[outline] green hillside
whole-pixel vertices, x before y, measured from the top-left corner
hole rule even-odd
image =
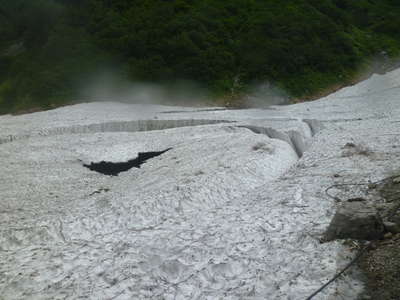
[[[0,112],[4,113],[34,107],[46,108],[72,101],[78,97],[76,93],[80,84],[101,70],[111,68],[129,81],[139,81],[168,84],[178,80],[191,80],[209,89],[215,97],[219,97],[245,94],[250,86],[267,81],[282,89],[292,97],[300,98],[311,96],[333,86],[349,82],[373,59],[381,57],[396,57],[400,50],[400,2],[396,0],[281,0],[205,0],[201,1],[179,0],[0,0]]]

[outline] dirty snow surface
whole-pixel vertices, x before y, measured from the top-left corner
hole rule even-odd
[[[380,179],[399,167],[400,107],[400,70],[384,75],[375,75],[368,80],[314,102],[266,109],[232,110],[221,108],[195,108],[98,103],[76,105],[22,116],[0,115],[0,299],[304,299],[330,279],[354,254],[340,242],[320,243],[319,239],[332,218],[337,204],[323,192],[334,183],[359,182]],[[133,168],[116,176],[107,176],[90,170],[82,165],[100,161],[123,162],[136,158],[139,152],[162,151],[169,148],[167,152],[148,160],[139,168]],[[347,274],[319,294],[314,299],[355,299],[363,287],[356,270]],[[348,143],[355,145],[352,149],[345,148]]]

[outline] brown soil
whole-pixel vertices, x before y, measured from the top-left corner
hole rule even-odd
[[[376,249],[371,250],[361,259],[360,266],[367,278],[367,289],[366,293],[370,296],[370,299],[377,300],[398,300],[400,296],[400,233],[388,240],[381,241],[377,244]],[[363,299],[368,299],[365,295]]]
[[[392,235],[390,234],[383,240],[376,242],[375,246],[364,255],[361,259],[359,265],[366,277],[366,292],[360,299],[387,300],[400,300],[400,234]],[[398,221],[400,217],[399,207],[400,205],[400,182],[398,182],[399,177],[395,180],[391,180],[378,188],[382,196],[388,204],[389,209],[383,213],[383,217],[393,221]]]

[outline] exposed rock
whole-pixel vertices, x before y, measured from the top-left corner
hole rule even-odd
[[[384,239],[391,239],[393,236],[393,234],[389,232],[384,234]]]
[[[346,202],[338,209],[329,226],[325,234],[324,241],[330,241],[338,239],[374,240],[381,238],[384,232],[384,228],[382,220],[375,208],[360,201],[354,201],[352,202]]]
[[[343,148],[355,148],[356,146],[354,143],[350,142],[348,144],[347,142]]]
[[[400,225],[400,216],[398,213],[397,215],[391,216],[389,219],[389,221]]]
[[[384,222],[384,226],[387,231],[393,234],[395,234],[400,233],[400,225],[397,224],[393,222]]]
[[[391,210],[389,209],[391,209],[393,205],[390,203],[377,203],[375,206],[378,211],[381,211],[386,212]]]
[[[366,199],[359,197],[355,197],[357,198],[353,198],[346,200],[349,202],[361,202],[366,201]]]

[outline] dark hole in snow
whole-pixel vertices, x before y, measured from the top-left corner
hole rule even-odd
[[[173,148],[169,148],[163,151],[147,152],[139,152],[137,157],[126,162],[109,162],[103,161],[95,163],[93,162],[90,164],[85,164],[82,166],[86,167],[92,171],[96,171],[97,172],[105,175],[118,176],[119,173],[127,171],[133,167],[138,168],[149,159],[159,156]]]

